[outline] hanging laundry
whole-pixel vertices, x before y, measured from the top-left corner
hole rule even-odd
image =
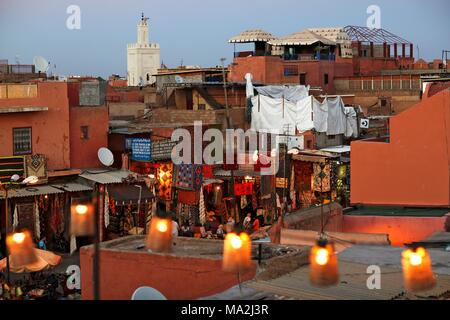
[[[324,102],[325,102],[328,110],[327,125],[327,135],[332,135],[345,134],[346,130],[347,119],[345,113],[345,107],[343,102],[340,96],[334,98],[326,98]]]

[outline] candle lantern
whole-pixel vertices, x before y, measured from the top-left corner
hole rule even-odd
[[[147,248],[155,252],[170,252],[172,248],[172,220],[169,218],[165,218],[154,216],[151,221],[150,231],[147,236],[146,243]]]
[[[321,287],[331,286],[337,284],[339,279],[337,262],[337,258],[334,251],[334,247],[333,243],[330,243],[326,240],[322,239],[317,242],[317,244],[311,248],[310,257],[310,280],[313,285]]]
[[[13,265],[20,266],[30,264],[36,262],[38,258],[37,258],[34,247],[33,243],[32,238],[29,231],[23,230],[24,231],[14,233],[8,235],[6,241],[8,249],[10,256],[10,263]]]
[[[431,260],[429,255],[427,251],[422,247],[418,247],[416,248],[411,248],[407,249],[402,252],[402,265],[403,271],[404,283],[406,290],[414,292],[429,290],[435,286],[436,282],[432,269]]]
[[[223,270],[227,272],[231,272],[240,273],[251,269],[252,265],[251,258],[251,241],[247,233],[241,233],[239,236],[235,233],[228,233],[225,238],[224,242],[223,265]]]
[[[91,236],[95,234],[94,207],[90,204],[75,204],[77,205],[72,205],[71,210],[71,234],[78,236]]]

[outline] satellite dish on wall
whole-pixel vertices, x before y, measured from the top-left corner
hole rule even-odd
[[[114,158],[112,152],[107,148],[103,147],[98,149],[98,156],[99,160],[103,165],[108,167],[112,165],[114,161]]]
[[[177,75],[176,74],[175,79],[176,83],[184,83],[184,80],[181,76]]]
[[[49,68],[49,63],[46,59],[41,56],[36,56],[33,58],[33,62],[35,66],[36,70],[36,71],[46,73]]]

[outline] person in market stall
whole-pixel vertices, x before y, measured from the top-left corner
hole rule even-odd
[[[251,227],[251,213],[247,213],[247,215],[244,220],[243,223],[244,232],[245,231],[250,231]]]
[[[208,218],[205,224],[205,229],[207,232],[210,231],[214,234],[215,234],[219,225],[219,223],[215,217],[215,213],[213,211],[209,211],[208,214]]]
[[[224,225],[220,224],[217,229],[216,234],[218,239],[224,239],[224,231],[223,226]]]
[[[177,220],[176,218],[172,220],[172,236],[173,236],[177,237],[179,234],[179,225]]]
[[[193,237],[193,232],[192,232],[189,224],[186,220],[181,227],[181,236],[188,237]]]
[[[260,220],[257,216],[253,221],[252,226],[252,231],[254,232],[259,230],[260,228]]]
[[[235,221],[231,215],[228,219],[226,226],[226,232],[229,233],[234,231],[235,225]]]

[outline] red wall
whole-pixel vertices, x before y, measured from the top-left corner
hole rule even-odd
[[[239,57],[234,59],[233,63],[230,67],[230,71],[229,80],[235,82],[244,82],[245,73],[252,73],[254,83],[271,84],[281,84],[285,83],[294,84],[299,84],[300,80],[300,75],[288,76],[283,75],[285,66],[290,66],[297,67],[299,73],[306,73],[306,82],[308,85],[322,87],[325,93],[334,93],[334,85],[333,78],[339,76],[351,76],[353,73],[353,65],[351,60],[328,61],[324,60],[303,61],[295,60],[286,61],[277,56],[251,56],[247,57]],[[328,74],[328,85],[324,85],[324,74]]]
[[[0,99],[0,108],[5,107],[43,106],[48,107],[48,111],[27,112],[13,113],[3,113],[0,117],[0,156],[8,156],[13,155],[13,151],[12,134],[13,128],[22,127],[32,127],[32,150],[33,154],[45,154],[48,159],[48,170],[54,170],[70,168],[69,120],[69,104],[67,94],[67,83],[63,82],[38,82],[38,96],[34,98],[10,99]]]
[[[83,107],[70,107],[70,143],[71,153],[70,160],[72,168],[92,168],[99,167],[102,165],[98,160],[97,152],[100,147],[108,147],[108,133],[109,125],[108,110],[106,106]],[[89,126],[89,139],[81,139],[81,126]]]
[[[357,141],[351,142],[351,199],[352,203],[418,206],[437,206],[450,207],[450,91],[448,89],[429,98],[425,98],[419,103],[405,111],[391,118],[390,123],[390,143]]]
[[[343,232],[368,233],[379,233],[388,234],[392,245],[397,246],[402,246],[406,243],[420,241],[425,239],[434,233],[440,231],[445,231],[445,221],[450,218],[450,212],[447,216],[439,217],[398,217],[376,216],[358,216],[344,215],[344,227]]]
[[[222,259],[208,259],[158,254],[153,254],[145,252],[132,252],[104,250],[100,256],[100,299],[105,300],[130,300],[135,289],[142,286],[149,286],[156,289],[169,299],[182,300],[195,299],[219,293],[237,284],[237,278],[235,274],[226,273],[222,271]],[[83,247],[80,251],[81,278],[82,286],[82,300],[88,300],[93,299],[92,272],[92,247]],[[253,270],[240,276],[243,282],[252,279],[256,273],[256,265]]]

